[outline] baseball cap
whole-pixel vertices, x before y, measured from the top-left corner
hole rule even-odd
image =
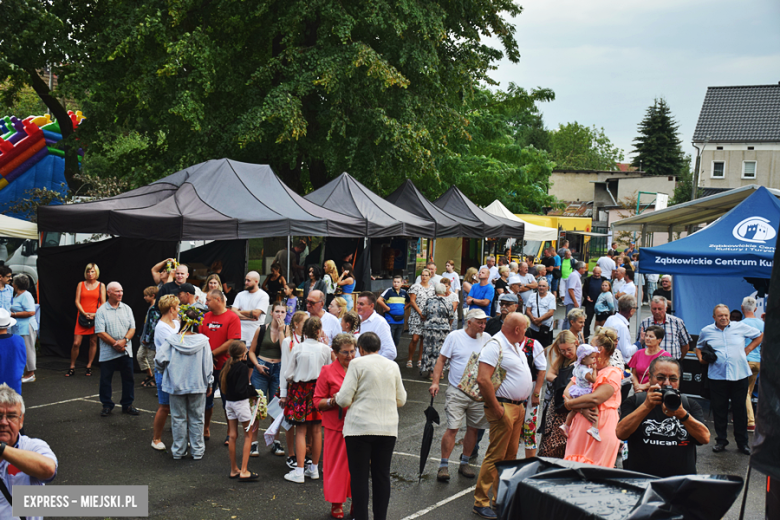
[[[504,293],[499,296],[499,301],[508,301],[514,303],[518,303],[518,299],[516,294],[512,293]]]
[[[196,294],[196,292],[195,288],[192,284],[188,283],[184,283],[179,286],[178,291],[179,293],[184,292],[194,295]]]
[[[488,317],[487,316],[483,310],[478,308],[477,308],[469,310],[466,316],[466,321],[473,319],[485,319]]]

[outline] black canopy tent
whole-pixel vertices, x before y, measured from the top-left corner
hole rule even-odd
[[[483,225],[483,236],[515,238],[522,241],[524,234],[524,223],[512,221],[488,213],[468,199],[457,187],[451,186],[441,197],[434,202],[435,206],[451,214],[460,216],[462,220],[468,221],[474,225]]]
[[[306,195],[306,199],[321,206],[336,208],[341,212],[358,219],[367,220],[367,231],[364,236],[373,238],[392,237],[434,237],[436,230],[436,223],[426,218],[422,218],[399,207],[383,199],[371,191],[348,174],[344,173],[316,191]]]
[[[435,222],[436,228],[434,238],[457,237],[480,238],[485,236],[483,224],[476,224],[459,218],[438,207],[428,200],[417,188],[412,181],[407,179],[401,186],[386,198],[386,200],[399,207],[422,218]]]
[[[208,239],[223,240],[300,235],[363,237],[368,231],[367,220],[358,216],[349,216],[321,207],[298,195],[284,184],[267,165],[250,164],[220,158],[192,166],[146,186],[114,197],[80,204],[38,207],[38,231],[50,231],[109,234],[121,237],[171,241]]]

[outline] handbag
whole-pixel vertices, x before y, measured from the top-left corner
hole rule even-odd
[[[570,381],[573,374],[574,364],[572,364],[567,367],[564,367],[559,370],[558,375],[552,384],[553,398],[553,406],[556,413],[568,412],[565,407],[564,399],[563,398],[565,389]]]
[[[539,325],[539,333],[545,335],[550,333],[551,329],[549,326],[543,325]],[[540,314],[536,317],[541,317],[541,312],[538,292],[536,292],[537,309],[539,313]]]
[[[478,374],[480,353],[473,352],[468,361],[465,369],[457,388],[463,392],[471,399],[479,402],[483,401],[479,387],[477,383],[477,376]],[[498,389],[506,378],[506,370],[501,365],[503,355],[500,343],[496,339],[491,339],[483,346],[483,350],[490,342],[496,342],[499,346],[499,351],[498,362],[491,378],[494,390]]]
[[[86,315],[85,315],[80,312],[79,311],[77,320],[79,325],[84,328],[90,328],[94,327],[95,322],[94,318],[92,319],[87,318]]]

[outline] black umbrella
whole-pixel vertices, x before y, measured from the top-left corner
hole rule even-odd
[[[434,431],[433,423],[440,424],[440,418],[438,413],[433,406],[434,400],[434,396],[431,399],[431,405],[425,410],[426,422],[423,435],[420,454],[419,474],[418,478],[422,478],[432,443]]]

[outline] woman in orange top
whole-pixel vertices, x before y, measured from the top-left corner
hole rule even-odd
[[[71,353],[71,365],[65,376],[70,377],[75,375],[75,363],[79,353],[83,336],[89,336],[89,356],[85,375],[92,376],[92,365],[97,349],[97,336],[94,330],[94,319],[98,308],[106,302],[106,288],[104,284],[98,281],[100,271],[97,265],[90,262],[86,267],[84,273],[85,281],[78,284],[76,292],[75,303],[78,310]],[[92,322],[92,327],[86,327],[79,323],[79,316],[83,316],[82,321],[86,319]]]
[[[575,416],[569,431],[564,459],[612,468],[615,463],[620,446],[620,442],[616,435],[616,428],[619,418],[618,412],[621,402],[621,391],[622,371],[618,368],[611,366],[610,359],[617,343],[617,336],[614,330],[602,327],[599,332],[592,340],[591,344],[600,348],[595,366],[598,374],[591,393],[572,399],[569,393],[571,382],[564,393],[565,407],[569,410],[575,410],[581,413]],[[591,419],[597,415],[601,440],[598,441],[586,432],[592,426]]]

